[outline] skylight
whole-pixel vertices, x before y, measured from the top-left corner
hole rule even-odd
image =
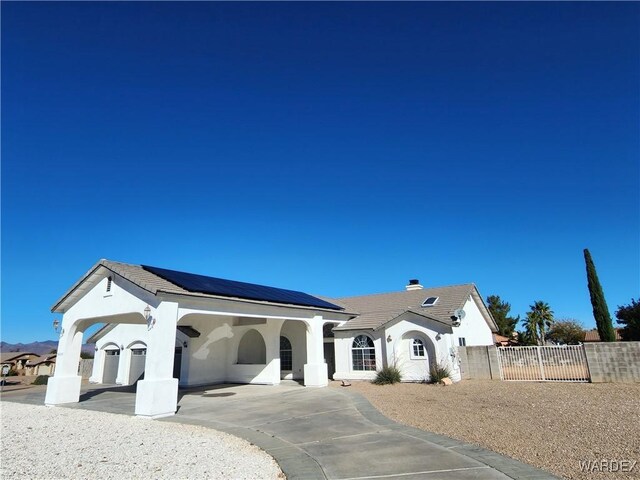
[[[422,304],[422,307],[429,307],[435,305],[439,298],[440,297],[428,297],[427,300],[426,298]]]

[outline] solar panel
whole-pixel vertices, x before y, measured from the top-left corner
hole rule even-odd
[[[206,276],[142,265],[143,269],[152,273],[190,292],[209,294],[227,297],[231,297],[286,304],[315,307],[336,310],[344,310],[340,307],[302,292],[236,281],[229,280]]]

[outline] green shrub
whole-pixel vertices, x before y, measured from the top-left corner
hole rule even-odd
[[[32,383],[32,385],[46,385],[48,382],[49,376],[47,375],[40,375],[36,377],[36,378]]]
[[[15,369],[11,368],[7,374],[7,376],[18,376],[18,372]]]
[[[449,367],[445,364],[441,362],[441,363],[431,365],[429,372],[429,376],[428,383],[439,383],[443,378],[449,377],[450,373]]]
[[[402,375],[400,369],[394,365],[390,365],[392,366],[387,366],[378,371],[376,377],[372,383],[379,385],[393,384],[401,381]]]

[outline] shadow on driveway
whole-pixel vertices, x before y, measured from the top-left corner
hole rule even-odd
[[[183,389],[179,390],[178,411],[174,416],[159,420],[208,427],[240,437],[258,446],[274,457],[289,480],[300,479],[328,479],[355,480],[391,478],[406,480],[429,479],[555,479],[551,474],[482,448],[411,427],[398,424],[383,415],[360,395],[347,389],[319,388],[306,388],[292,382],[276,386],[240,385],[219,385],[203,388]],[[69,404],[65,407],[134,415],[136,386],[105,386],[85,385],[82,389],[79,403]],[[32,391],[3,392],[2,400],[38,404],[44,404],[45,388],[38,387]]]

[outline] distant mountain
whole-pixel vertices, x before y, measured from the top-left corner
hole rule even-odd
[[[38,341],[25,344],[22,343],[12,344],[4,342],[5,341],[0,342],[0,350],[2,353],[15,351],[33,353],[40,355],[48,354],[54,349],[58,348],[58,340],[46,340],[44,341]],[[94,346],[86,344],[82,346],[82,350],[88,353],[94,353]]]

